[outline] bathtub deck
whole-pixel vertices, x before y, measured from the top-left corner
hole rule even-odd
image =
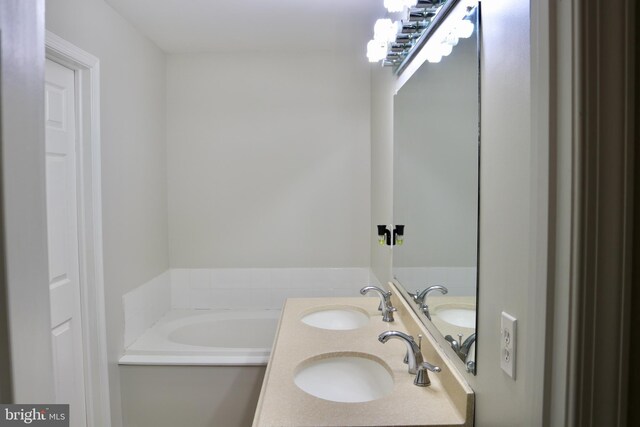
[[[277,322],[280,316],[281,310],[221,310],[172,310],[139,337],[125,350],[125,354],[119,360],[119,365],[195,365],[214,366],[267,365],[271,352],[271,346],[275,337]],[[213,341],[210,337],[203,337],[203,341],[221,342],[219,346],[199,345],[187,344],[170,339],[179,329],[198,324],[200,322],[211,322],[211,327],[201,328],[204,333],[218,333]],[[245,333],[247,321],[255,321],[257,327],[261,328],[268,337],[259,337],[263,345],[255,346],[256,338]],[[233,330],[234,320],[246,326]],[[273,321],[273,328],[265,328],[265,321]],[[246,343],[237,342],[245,336]],[[227,343],[232,342],[232,345],[225,345],[225,335]],[[217,321],[221,327],[215,327]]]

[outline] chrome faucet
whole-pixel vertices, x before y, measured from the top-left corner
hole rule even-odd
[[[424,362],[420,347],[418,346],[413,337],[402,332],[396,331],[386,331],[381,333],[378,338],[381,343],[386,343],[391,338],[395,338],[403,340],[407,346],[407,350],[406,357],[407,355],[408,372],[411,374],[417,374],[417,365]]]
[[[411,294],[416,304],[420,305],[422,311],[430,321],[431,319],[429,308],[426,302],[427,296],[433,292],[437,291],[443,294],[443,295],[448,293],[448,289],[446,287],[439,285],[428,286],[424,291],[418,291],[417,290],[415,294]]]
[[[437,366],[431,364],[427,362],[423,362],[418,368],[414,381],[414,385],[422,387],[430,386],[431,382],[427,371],[436,372],[441,372],[441,368]]]
[[[441,368],[424,361],[419,345],[415,341],[413,337],[402,332],[396,331],[386,331],[381,333],[378,338],[381,343],[385,343],[391,338],[396,338],[405,342],[407,349],[406,353],[408,368],[408,373],[417,375],[416,376],[413,383],[417,386],[426,386],[430,385],[430,379],[427,371],[440,372]]]
[[[415,303],[419,305],[423,303],[427,295],[434,291],[438,291],[443,294],[447,294],[449,290],[445,287],[440,285],[432,285],[421,291],[417,290],[415,294],[411,294]]]
[[[380,298],[380,302],[378,310],[382,312],[382,320],[385,322],[394,322],[393,314],[396,310],[396,308],[392,306],[390,298],[392,294],[390,291],[385,291],[379,287],[373,286],[364,286],[360,291],[361,295],[364,295],[371,291],[377,292]]]
[[[456,340],[450,335],[446,335],[445,338],[450,344],[452,348],[463,362],[466,363],[469,369],[469,361],[467,361],[471,347],[476,340],[476,333],[473,333],[462,342],[462,334],[458,334],[458,340]]]

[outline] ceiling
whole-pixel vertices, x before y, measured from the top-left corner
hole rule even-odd
[[[376,17],[383,14],[382,0],[146,0],[106,0],[114,9],[166,52],[171,53],[203,52],[260,51],[347,50],[360,49],[364,52],[367,40],[372,37],[372,30]]]

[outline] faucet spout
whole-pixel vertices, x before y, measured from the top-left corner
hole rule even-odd
[[[361,295],[365,295],[371,291],[375,292],[379,295],[380,299],[378,310],[382,311],[383,318],[382,320],[386,322],[394,322],[393,313],[397,309],[392,306],[390,298],[392,294],[390,291],[385,291],[379,287],[373,286],[364,286],[360,291]]]
[[[431,293],[435,291],[439,291],[443,294],[447,294],[449,290],[445,287],[440,285],[432,285],[421,291],[417,291],[413,296],[414,301],[418,304],[422,304],[427,296]]]
[[[429,320],[431,320],[430,312],[429,307],[426,302],[427,296],[433,292],[439,292],[443,294],[443,295],[448,293],[448,289],[446,287],[439,285],[434,285],[428,287],[424,290],[420,292],[416,291],[414,295],[413,293],[413,298],[416,303],[421,306],[422,312],[426,315]]]
[[[476,340],[476,333],[473,333],[462,342],[462,334],[459,335],[460,339],[456,340],[450,335],[445,336],[445,340],[449,342],[452,348],[458,356],[463,362],[467,362],[467,357],[468,359],[470,349]]]
[[[412,374],[416,374],[419,366],[424,362],[420,348],[412,336],[411,336],[399,331],[386,331],[381,333],[378,338],[381,343],[385,343],[392,338],[399,339],[405,342],[407,349],[408,372]]]
[[[471,347],[476,340],[476,333],[474,333],[467,337],[464,341],[460,346],[460,351],[459,349],[460,356],[464,358],[465,362],[469,354]]]

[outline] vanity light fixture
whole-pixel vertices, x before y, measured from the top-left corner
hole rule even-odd
[[[394,21],[390,18],[378,19],[374,26],[374,38],[367,45],[367,56],[370,62],[380,62],[384,66],[393,66],[398,74],[419,50],[425,49],[424,55],[428,62],[438,63],[444,57],[449,55],[457,44],[460,38],[468,38],[473,34],[474,24],[469,18],[473,13],[479,0],[384,0],[384,5],[391,16],[399,18]]]
[[[401,21],[395,21],[395,22],[390,19],[378,19],[374,26],[374,40],[379,40],[389,42],[387,43],[395,42],[397,33],[401,30]]]
[[[474,26],[473,22],[469,21],[468,16],[456,24],[455,29],[456,36],[460,38],[469,38],[473,34]]]
[[[384,5],[387,10],[392,13],[400,12],[409,7],[416,5],[417,0],[384,0]]]

